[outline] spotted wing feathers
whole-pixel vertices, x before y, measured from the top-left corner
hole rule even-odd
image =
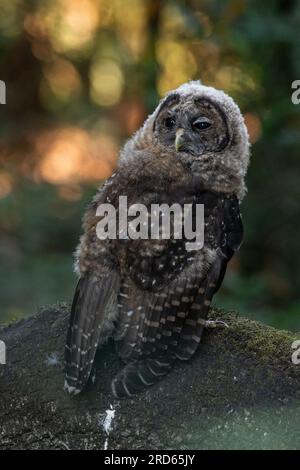
[[[116,299],[118,282],[118,278],[116,273],[112,271],[101,277],[96,277],[91,274],[86,274],[79,279],[72,304],[70,321],[65,349],[65,366],[66,370],[65,383],[66,390],[71,394],[77,394],[82,390],[89,378],[94,360],[95,355],[98,345],[108,337],[114,309],[116,305]]]
[[[243,232],[237,199],[233,196],[218,200],[219,209],[214,218],[215,232],[211,238],[208,229],[208,237],[207,246],[215,250],[215,257],[207,271],[197,272],[196,263],[194,272],[187,265],[176,278],[158,288],[151,291],[147,290],[137,289],[132,280],[128,279],[122,285],[119,299],[120,317],[126,319],[121,328],[122,334],[116,337],[117,348],[121,358],[129,364],[117,375],[112,384],[113,393],[119,398],[132,395],[147,386],[155,383],[168,373],[176,359],[187,360],[195,353],[199,345],[213,295],[218,289],[223,279],[228,261],[239,246],[242,240]],[[144,274],[135,272],[135,278]]]

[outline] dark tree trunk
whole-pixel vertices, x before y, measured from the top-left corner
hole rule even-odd
[[[7,365],[0,365],[0,449],[102,449],[106,446],[110,449],[143,449],[259,448],[299,448],[300,436],[299,426],[300,366],[291,362],[292,344],[298,335],[277,330],[223,311],[212,311],[210,316],[221,318],[228,323],[229,328],[212,330],[205,333],[199,353],[189,363],[181,363],[159,384],[132,399],[116,401],[110,391],[110,381],[121,365],[114,352],[113,345],[109,344],[98,354],[95,383],[89,385],[85,392],[75,398],[70,398],[63,390],[63,353],[68,314],[67,307],[43,309],[38,315],[14,324],[0,331],[0,339],[7,345]],[[111,429],[105,430],[105,424],[107,428],[112,417]]]

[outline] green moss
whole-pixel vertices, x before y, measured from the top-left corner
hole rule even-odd
[[[269,361],[272,359],[280,360],[291,354],[291,344],[296,339],[300,339],[298,334],[290,332],[276,329],[258,322],[241,317],[235,312],[228,312],[218,309],[213,309],[210,313],[209,317],[225,320],[228,324],[229,328],[224,330],[219,334],[230,337],[230,344],[236,348],[242,349],[244,353],[254,354],[260,361]],[[227,347],[227,342],[225,342],[223,347]]]

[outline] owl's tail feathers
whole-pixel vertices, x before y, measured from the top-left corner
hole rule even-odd
[[[81,392],[90,376],[97,348],[99,343],[109,336],[107,316],[107,311],[116,298],[115,290],[117,282],[117,278],[113,271],[100,278],[97,278],[91,274],[87,274],[80,278],[76,288],[71,310],[71,314],[65,349],[65,390],[72,395],[76,395]]]
[[[112,391],[115,397],[119,399],[122,398],[129,397],[160,381],[172,368],[175,358],[171,357],[166,358],[153,358],[149,357],[144,359],[133,362],[125,366],[112,381]]]

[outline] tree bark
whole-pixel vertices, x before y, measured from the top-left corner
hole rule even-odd
[[[233,313],[213,309],[209,316],[227,321],[228,328],[209,330],[205,332],[199,351],[191,361],[177,364],[174,370],[157,385],[131,399],[117,401],[113,397],[110,390],[111,379],[122,366],[114,351],[113,344],[109,344],[97,354],[94,378],[83,393],[72,399],[63,390],[63,353],[69,310],[67,306],[46,308],[37,315],[11,325],[0,330],[0,340],[5,342],[7,349],[7,364],[0,366],[0,449],[134,449],[270,448],[300,448],[300,436],[299,426],[300,366],[292,363],[292,344],[300,335],[277,330],[259,323],[238,317]]]

